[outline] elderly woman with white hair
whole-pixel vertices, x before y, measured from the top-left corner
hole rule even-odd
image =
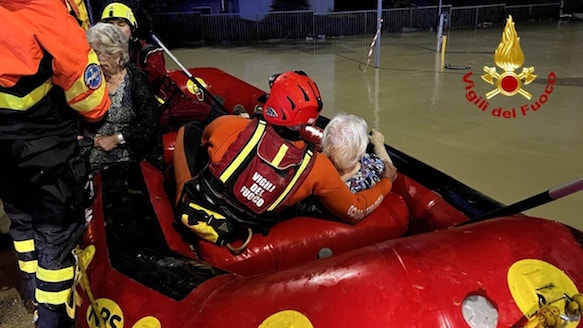
[[[380,132],[374,129],[367,135],[367,124],[365,120],[355,115],[343,113],[340,113],[331,119],[329,123],[323,131],[321,146],[323,153],[327,155],[338,171],[345,182],[352,192],[358,192],[369,188],[378,182],[382,177],[385,165],[393,165],[384,145],[384,135]],[[367,149],[369,142],[372,144],[374,153],[367,153]]]
[[[84,126],[87,133],[94,141],[94,146],[89,155],[92,173],[117,163],[147,160],[159,168],[162,163],[162,145],[156,100],[148,84],[146,75],[133,65],[129,64],[128,45],[128,39],[119,28],[111,24],[99,23],[87,30],[87,36],[89,43],[97,55],[106,81],[108,90],[112,103],[107,116],[101,122]]]
[[[397,171],[384,145],[384,135],[376,130],[372,130],[367,134],[368,125],[364,119],[352,114],[340,113],[333,117],[323,131],[319,145],[321,150],[331,161],[345,183],[353,193],[368,189],[380,181],[386,166],[391,167],[394,174],[392,181],[396,179]],[[319,216],[327,212],[317,198],[310,197],[295,205],[293,215]],[[367,152],[369,141],[372,146],[373,153]]]

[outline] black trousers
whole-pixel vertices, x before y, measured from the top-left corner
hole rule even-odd
[[[11,223],[10,232],[18,256],[20,269],[23,275],[25,292],[30,299],[39,303],[39,312],[38,327],[65,327],[67,320],[64,310],[73,282],[75,265],[72,250],[78,242],[84,230],[84,208],[86,204],[87,163],[81,155],[75,135],[45,137],[31,140],[0,141],[0,195]]]

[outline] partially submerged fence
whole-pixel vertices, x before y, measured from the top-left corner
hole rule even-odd
[[[310,11],[275,12],[251,14],[227,14],[205,15],[197,13],[166,13],[156,14],[153,18],[155,33],[165,41],[172,43],[239,41],[252,41],[276,39],[294,39],[336,37],[374,34],[376,30],[377,10],[365,11],[318,13]],[[559,19],[561,8],[560,2],[544,4],[515,6],[497,5],[473,6],[461,7],[443,6],[441,10],[447,13],[447,28],[474,28],[486,25],[503,25],[508,15],[512,15],[514,21],[549,19]],[[414,30],[425,30],[435,28],[437,24],[439,7],[434,6],[393,9],[382,10],[382,32],[404,32]]]

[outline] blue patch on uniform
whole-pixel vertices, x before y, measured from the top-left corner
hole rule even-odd
[[[93,63],[88,65],[85,69],[84,74],[84,82],[86,86],[90,89],[96,89],[100,87],[102,82],[102,76],[100,67],[97,64]]]

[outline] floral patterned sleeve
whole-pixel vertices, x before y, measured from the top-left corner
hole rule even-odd
[[[359,171],[353,176],[347,180],[345,182],[352,192],[355,193],[360,191],[365,190],[373,186],[381,180],[383,174],[384,168],[384,163],[376,154],[366,153],[360,160],[361,167]]]

